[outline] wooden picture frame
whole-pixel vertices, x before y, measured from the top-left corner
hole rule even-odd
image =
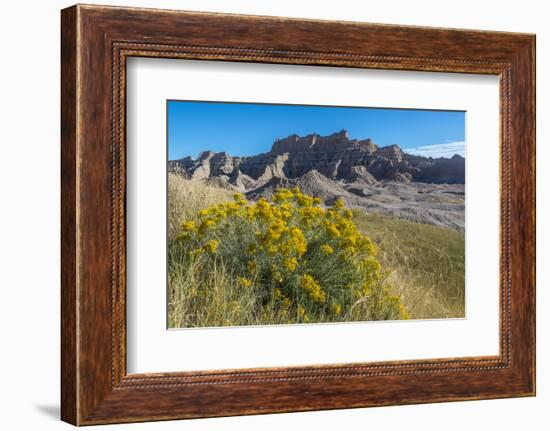
[[[64,421],[78,425],[330,409],[527,396],[535,395],[535,35],[524,34],[263,17],[78,5],[62,10],[61,42],[62,200],[62,235],[61,416]],[[126,371],[125,272],[125,64],[130,56],[334,66],[361,68],[491,74],[500,76],[501,166],[500,355],[492,357],[470,357],[339,365],[128,375]]]

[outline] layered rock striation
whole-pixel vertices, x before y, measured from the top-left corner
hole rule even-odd
[[[210,151],[202,152],[196,160],[188,157],[170,162],[170,167],[181,171],[191,179],[204,179],[221,176],[237,178],[244,176],[249,179],[260,182],[267,182],[272,178],[293,179],[315,170],[331,180],[344,180],[355,179],[364,176],[366,181],[379,180],[390,180],[404,182],[416,181],[439,184],[464,184],[465,159],[457,155],[451,158],[431,158],[407,154],[397,145],[379,147],[370,139],[362,140],[350,139],[346,130],[327,136],[313,134],[302,137],[293,135],[275,141],[270,152],[248,157],[234,157],[224,152],[217,153]]]
[[[234,157],[225,152],[204,151],[195,159],[188,157],[168,162],[170,171],[184,176],[189,179],[202,181],[212,185],[246,193],[249,199],[256,199],[262,196],[269,196],[276,188],[299,186],[304,192],[323,198],[327,204],[337,198],[343,198],[347,204],[418,221],[461,229],[464,227],[464,199],[465,159],[458,155],[448,158],[433,158],[407,154],[397,145],[378,147],[371,139],[359,140],[349,138],[346,130],[326,136],[312,134],[305,136],[292,135],[274,142],[269,152],[247,157]]]

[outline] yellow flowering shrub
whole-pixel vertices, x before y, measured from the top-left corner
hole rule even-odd
[[[256,202],[249,202],[240,194],[235,194],[233,202],[223,202],[200,211],[195,219],[183,221],[177,241],[178,249],[170,258],[183,266],[193,264],[202,271],[212,271],[221,266],[229,270],[233,281],[230,301],[239,301],[239,291],[246,297],[246,307],[230,309],[233,314],[248,306],[250,319],[259,319],[263,323],[270,323],[268,319],[290,323],[362,320],[400,319],[407,317],[399,297],[391,294],[376,255],[377,247],[369,238],[361,233],[354,223],[352,213],[341,200],[336,200],[331,208],[322,208],[320,199],[306,195],[297,189],[279,189],[270,200],[263,198]]]

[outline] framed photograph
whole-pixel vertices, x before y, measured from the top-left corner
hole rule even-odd
[[[528,396],[535,395],[535,35],[128,8],[77,5],[62,11],[62,287],[62,420],[82,425]]]

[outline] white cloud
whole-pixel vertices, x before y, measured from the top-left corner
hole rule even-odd
[[[414,148],[404,149],[405,152],[410,154],[434,158],[443,157],[449,158],[456,154],[465,157],[465,141],[458,141],[456,142],[451,142],[442,144],[419,146],[421,147]]]

